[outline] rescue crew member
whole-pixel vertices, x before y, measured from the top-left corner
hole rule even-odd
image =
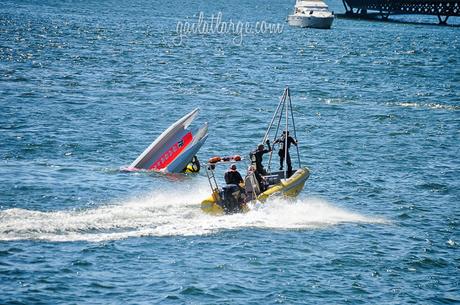
[[[283,131],[282,136],[279,138],[275,140],[274,144],[280,143],[280,147],[278,153],[278,154],[280,158],[280,166],[279,170],[283,170],[284,159],[286,155],[286,162],[288,169],[288,176],[291,176],[292,172],[292,168],[290,155],[289,153],[290,145],[293,144],[297,146],[298,141],[291,136],[289,135],[289,131],[287,131],[287,151],[285,151],[286,139],[286,131]]]
[[[257,150],[254,151],[250,153],[251,160],[251,164],[256,166],[256,172],[261,175],[267,175],[267,173],[262,164],[263,159],[263,155],[272,151],[270,144],[270,142],[267,138],[266,143],[269,149],[265,149],[265,148],[264,144],[259,144]]]
[[[247,174],[245,178],[245,191],[247,196],[247,200],[250,201],[254,199],[262,192],[266,190],[266,183],[265,178],[264,178],[259,174],[257,172],[254,165],[250,165]]]
[[[237,170],[237,168],[235,164],[234,164],[230,166],[228,171],[225,173],[224,177],[226,184],[234,184],[239,186],[240,183],[243,183],[243,179],[241,175]]]

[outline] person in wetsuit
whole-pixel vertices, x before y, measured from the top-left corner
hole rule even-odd
[[[264,144],[259,144],[257,150],[254,151],[250,153],[251,160],[251,164],[255,166],[256,170],[257,173],[261,175],[267,175],[267,173],[263,166],[262,162],[263,160],[263,155],[272,151],[269,140],[267,138],[266,143],[269,149],[265,149],[265,148]]]
[[[240,184],[243,183],[243,179],[241,175],[237,170],[236,164],[233,164],[225,174],[224,178],[227,185],[222,188],[222,193],[221,197],[222,199],[222,207],[226,213],[232,213],[240,211],[245,200],[245,191]]]
[[[288,169],[288,176],[289,178],[292,174],[292,167],[290,155],[289,153],[290,145],[293,144],[297,146],[298,141],[293,138],[293,137],[289,135],[289,131],[287,131],[287,154],[285,149],[286,143],[286,131],[283,131],[283,133],[281,137],[276,140],[275,140],[274,144],[280,143],[280,148],[278,152],[278,154],[280,158],[280,170],[283,170],[283,166],[285,155],[286,157],[286,162]]]
[[[256,171],[256,169],[254,165],[250,165],[248,169],[244,184],[245,185],[246,201],[247,202],[248,202],[257,198],[257,197],[262,191],[266,189],[265,183],[265,179],[259,174]]]
[[[233,184],[238,185],[241,183],[243,183],[243,179],[241,175],[237,170],[237,168],[235,164],[234,164],[230,166],[229,170],[225,173],[224,177],[226,184]]]

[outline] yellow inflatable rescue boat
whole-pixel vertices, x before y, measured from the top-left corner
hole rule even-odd
[[[214,176],[213,170],[208,170],[208,177],[213,187],[212,195],[201,202],[201,208],[203,212],[213,215],[222,215],[249,211],[247,203],[254,202],[265,202],[268,198],[273,196],[296,197],[302,190],[310,174],[308,167],[303,167],[294,172],[292,176],[287,179],[282,179],[284,171],[275,172],[263,178],[269,183],[264,192],[258,191],[259,187],[256,180],[249,175],[245,179],[245,183],[239,186],[233,185],[220,188],[215,183],[213,186]]]
[[[243,183],[238,184],[228,184],[220,188],[215,178],[214,170],[217,164],[238,162],[242,160],[240,156],[224,157],[214,157],[209,159],[206,169],[207,175],[212,192],[211,196],[201,202],[201,208],[203,212],[215,215],[228,214],[249,211],[248,202],[265,202],[269,197],[276,196],[295,197],[301,192],[310,174],[309,168],[301,166],[299,147],[296,132],[290,90],[286,87],[263,138],[257,146],[257,151],[250,152],[251,164]],[[281,168],[288,168],[288,170],[271,172],[270,167],[273,151],[277,148]],[[292,171],[289,151],[291,144],[296,147],[298,166],[296,171]],[[262,164],[264,154],[269,155],[268,166],[268,175]],[[238,172],[237,180],[225,178],[228,183],[244,180]],[[273,149],[270,145],[270,138],[272,139]],[[294,137],[289,134],[290,128]],[[234,172],[237,166],[232,166]],[[264,148],[267,143],[268,149]]]

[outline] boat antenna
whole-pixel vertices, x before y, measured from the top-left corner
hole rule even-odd
[[[289,103],[286,103],[285,101],[286,106],[285,115],[285,131],[284,155],[284,179],[288,178],[287,177],[287,164],[288,144],[288,140],[289,120]],[[288,86],[287,85],[285,90],[286,94],[286,98],[290,95]]]
[[[277,139],[279,131],[281,124],[281,118],[282,120],[285,104],[285,97],[283,93],[284,98],[283,100],[283,104],[279,112],[279,116],[277,126],[273,140],[273,142]],[[270,170],[270,168],[272,157],[273,151],[273,147],[272,146],[272,151],[270,152],[268,168],[268,172],[272,172]]]
[[[263,144],[269,138],[269,134],[276,120],[277,120],[277,125],[275,133],[274,140],[278,137],[279,130],[282,125],[282,120],[284,116],[285,120],[285,131],[286,133],[284,146],[285,148],[284,165],[284,178],[287,179],[287,157],[288,149],[287,151],[288,139],[287,133],[289,130],[289,112],[292,122],[292,126],[295,140],[297,137],[296,130],[291,97],[290,90],[287,85],[286,87],[278,105],[267,129],[263,139]],[[271,165],[273,150],[269,154],[269,159],[267,168],[269,173],[271,172]],[[298,145],[296,145],[297,155],[298,160],[299,168],[301,167],[300,154]]]
[[[294,137],[297,141],[296,129],[295,126],[295,122],[293,112],[292,102],[291,98],[290,91],[288,91],[289,104],[291,109],[291,114],[293,129],[294,133]],[[299,150],[298,143],[296,146],[298,161],[298,165],[300,169],[301,167],[301,162]]]
[[[281,119],[285,104],[286,96],[286,90],[280,98],[280,102],[279,102],[271,121],[264,136],[262,143],[265,143],[269,136],[269,133],[273,125],[275,120],[279,114],[278,122],[276,130],[274,139],[276,139],[279,129]],[[270,169],[273,151],[272,149],[269,156],[269,160],[267,168],[269,173],[271,172],[271,169]]]
[[[269,125],[263,138],[262,143],[265,143],[269,135],[269,133],[276,117],[278,113],[281,106],[283,106],[283,110],[286,97],[286,91],[285,91],[280,99],[280,101],[277,107]]]

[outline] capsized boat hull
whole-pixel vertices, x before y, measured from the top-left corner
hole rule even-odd
[[[255,201],[264,203],[269,197],[275,196],[296,197],[302,190],[308,178],[310,174],[309,168],[305,167],[299,169],[289,178],[285,180],[283,179],[278,183],[270,187],[265,191],[258,195]],[[218,190],[214,190],[212,194],[207,198],[201,202],[201,208],[203,212],[213,215],[221,215],[226,214],[223,208],[217,203],[220,199]],[[243,204],[240,212],[245,212],[249,211],[247,204]]]
[[[194,157],[205,142],[208,136],[207,132],[208,128],[206,123],[199,131],[192,133],[195,135],[194,140],[187,148],[170,163],[167,167],[162,170],[162,172],[173,173],[178,173],[183,171],[191,161],[193,157]]]
[[[207,132],[208,128],[206,124],[193,132],[187,129],[199,112],[198,107],[196,109],[184,116],[173,124],[167,129],[151,144],[145,149],[143,153],[136,158],[129,167],[128,170],[150,170],[171,173],[181,173],[207,139]]]

